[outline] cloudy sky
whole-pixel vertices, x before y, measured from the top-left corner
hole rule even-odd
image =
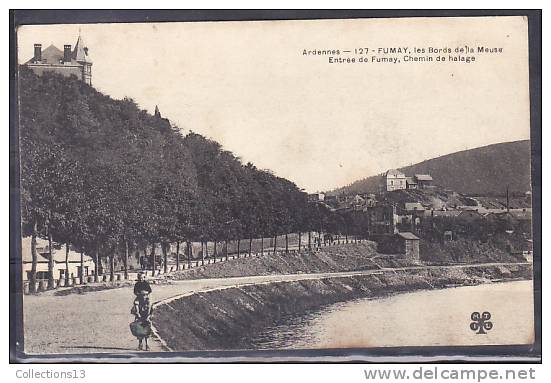
[[[93,61],[92,82],[98,90],[115,98],[129,97],[151,113],[157,104],[162,114],[185,132],[192,130],[218,141],[241,158],[289,179],[309,191],[324,190],[345,185],[357,179],[448,153],[495,143],[529,138],[528,77],[526,23],[523,18],[494,17],[490,18],[393,19],[313,21],[58,25],[21,27],[17,33],[20,63],[33,57],[33,43],[41,43],[44,49],[52,43],[62,49],[64,44],[75,44],[80,29]],[[329,64],[326,56],[304,56],[304,50],[394,47],[456,47],[465,45],[503,47],[503,53],[478,56],[474,63],[405,63]]]

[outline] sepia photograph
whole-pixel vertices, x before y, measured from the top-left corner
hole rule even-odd
[[[365,355],[375,352],[397,357],[408,350],[439,349],[457,356],[469,350],[511,347],[523,356],[534,357],[537,318],[534,271],[541,259],[533,222],[542,213],[534,206],[533,185],[534,144],[531,117],[529,21],[527,16],[400,17],[260,20],[30,23],[16,27],[16,115],[18,151],[18,253],[9,252],[20,290],[20,339],[16,344],[19,357],[87,358],[118,355],[139,358],[226,352],[249,356],[308,351]]]

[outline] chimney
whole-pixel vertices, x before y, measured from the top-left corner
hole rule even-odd
[[[64,63],[71,62],[71,45],[64,45],[64,54],[63,61]]]
[[[40,62],[42,61],[41,52],[42,48],[41,44],[34,44],[34,56],[33,60],[36,62]]]

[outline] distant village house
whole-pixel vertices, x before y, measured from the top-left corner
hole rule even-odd
[[[428,174],[416,174],[411,177],[406,176],[405,174],[398,170],[394,169],[390,169],[385,173],[383,175],[383,180],[384,190],[388,192],[397,190],[416,189],[423,189],[432,187],[433,178]]]
[[[316,193],[312,193],[308,195],[308,201],[311,202],[321,202],[325,200],[325,194],[323,193],[318,192]]]

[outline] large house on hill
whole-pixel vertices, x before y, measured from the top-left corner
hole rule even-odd
[[[433,179],[430,175],[426,174],[416,174],[412,177],[409,177],[400,171],[395,169],[391,169],[383,174],[383,182],[382,182],[384,191],[391,192],[389,191],[412,189],[422,189],[427,188],[432,186]]]
[[[395,169],[390,169],[383,175],[384,179],[385,191],[390,191],[406,189],[407,185],[406,184],[406,178],[405,174]]]
[[[54,72],[59,73],[65,76],[69,76],[74,75],[82,81],[89,85],[92,85],[92,74],[91,72],[92,62],[89,55],[89,51],[80,34],[73,49],[69,44],[64,45],[63,51],[53,45],[51,45],[43,50],[41,44],[34,44],[34,56],[22,65],[31,69],[39,76],[46,72]]]

